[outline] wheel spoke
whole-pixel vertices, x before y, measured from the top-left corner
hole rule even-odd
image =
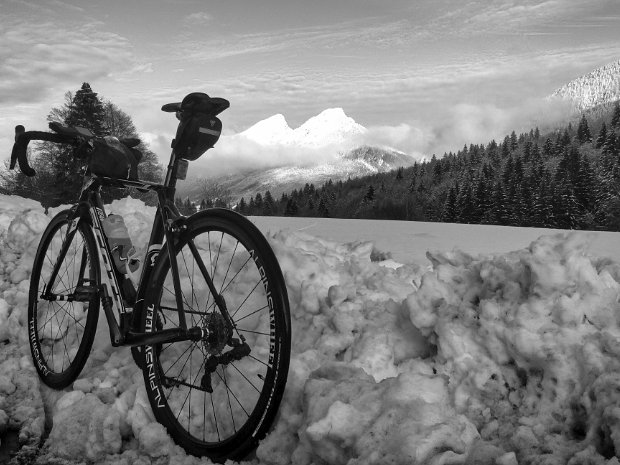
[[[57,389],[62,389],[71,383],[79,374],[90,351],[96,329],[99,300],[91,299],[87,302],[68,300],[46,300],[39,297],[45,292],[58,297],[68,297],[74,294],[76,287],[87,281],[98,286],[98,271],[92,261],[96,250],[94,239],[85,227],[79,226],[70,237],[67,213],[63,212],[53,219],[43,236],[32,271],[28,314],[29,324],[35,323],[37,337],[30,339],[31,346],[39,353],[40,357],[35,365],[45,365],[40,373],[45,383]],[[60,255],[64,248],[66,251],[59,261]],[[55,274],[54,282],[49,280]]]
[[[272,419],[274,411],[266,412],[260,410],[264,404],[270,409],[278,408],[281,385],[286,379],[287,371],[281,360],[289,360],[288,345],[272,345],[269,341],[275,335],[289,341],[289,335],[285,334],[288,311],[285,286],[273,269],[272,260],[265,260],[267,244],[261,239],[255,239],[233,221],[205,218],[190,224],[175,246],[181,287],[179,299],[190,323],[204,330],[203,339],[195,341],[174,341],[157,346],[153,359],[161,375],[155,378],[162,386],[147,391],[152,403],[159,392],[165,393],[165,410],[153,410],[174,438],[189,438],[208,454],[211,448],[228,447],[229,440],[241,446],[251,440],[246,431],[255,432],[261,419],[267,412]],[[152,305],[166,317],[165,328],[175,328],[178,322],[172,276],[169,257],[164,255],[153,279],[154,287],[162,290],[157,295],[149,296],[145,305]],[[228,326],[219,308],[217,291],[226,303],[233,326]],[[266,421],[258,430],[258,435],[264,434],[269,426]],[[266,360],[276,358],[279,370],[269,371],[275,367]],[[250,354],[240,356],[243,345],[250,347]],[[267,401],[275,395],[275,401]],[[208,226],[213,221],[216,227]]]

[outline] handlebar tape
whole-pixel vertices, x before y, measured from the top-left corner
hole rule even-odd
[[[38,131],[27,131],[26,133],[24,126],[18,125],[15,129],[15,142],[12,150],[10,164],[10,169],[14,169],[16,162],[18,162],[21,172],[27,176],[34,176],[36,173],[34,169],[30,167],[27,158],[27,148],[30,141],[35,140],[48,141],[58,143],[69,143],[75,141],[74,137],[65,135]]]

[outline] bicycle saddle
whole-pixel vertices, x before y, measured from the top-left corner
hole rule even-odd
[[[201,92],[195,92],[187,95],[181,102],[165,104],[161,109],[166,112],[176,112],[203,113],[215,116],[228,108],[230,104],[228,100],[216,97],[210,97],[206,94]]]

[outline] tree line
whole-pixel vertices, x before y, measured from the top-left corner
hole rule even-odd
[[[493,140],[485,145],[471,144],[455,153],[450,152],[391,172],[334,182],[330,181],[319,187],[309,184],[276,198],[268,191],[239,201],[235,208],[245,215],[269,215],[409,220],[577,229],[620,230],[620,107],[617,101],[612,110],[598,118],[590,120],[583,114],[578,121],[543,135],[538,128],[518,135],[513,131],[500,142]]]

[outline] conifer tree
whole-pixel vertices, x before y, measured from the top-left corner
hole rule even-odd
[[[552,156],[553,154],[553,143],[550,138],[547,138],[543,146],[543,153],[544,157],[548,158]]]
[[[93,91],[88,83],[83,83],[80,89],[74,95],[66,117],[64,123],[69,126],[76,126],[86,128],[90,130],[97,136],[102,136],[109,133],[104,124],[104,108],[103,103],[98,96],[98,94]]]
[[[370,202],[374,200],[375,196],[375,190],[372,184],[368,187],[365,197],[364,195],[364,200]]]
[[[584,143],[592,141],[592,137],[585,114],[583,114],[578,127],[577,133],[577,137],[580,143]]]
[[[274,200],[269,190],[267,190],[263,200],[262,215],[267,216],[273,216],[277,214],[277,210],[276,209]]]
[[[620,101],[616,101],[613,112],[611,122],[611,126],[615,128],[619,128],[620,126]]]
[[[72,147],[47,142],[39,144],[39,157],[49,160],[49,173],[55,181],[53,185],[48,186],[48,195],[40,200],[44,208],[61,204],[68,204],[77,202],[82,183],[81,172],[84,162],[75,158]],[[106,133],[106,128],[104,122],[104,107],[97,94],[93,91],[88,83],[83,83],[81,88],[74,95],[68,94],[64,107],[53,109],[48,116],[48,121],[56,121],[68,126],[77,126],[91,130],[95,135],[100,136]]]
[[[319,204],[317,208],[317,212],[320,217],[329,217],[329,212],[326,204],[323,198],[321,198],[319,202]]]
[[[247,210],[247,205],[244,197],[242,197],[239,202],[237,207],[237,211],[242,214],[246,214]]]
[[[256,213],[262,213],[263,205],[263,198],[260,192],[258,193],[257,193],[254,199],[254,208]]]
[[[298,210],[298,206],[294,199],[290,198],[289,198],[286,205],[285,212],[285,216],[297,216]]]
[[[456,186],[452,186],[449,191],[443,210],[441,218],[441,222],[455,222],[457,215],[456,207],[457,199],[457,191],[455,187]]]
[[[506,225],[509,217],[507,209],[507,197],[505,193],[504,187],[501,182],[497,182],[494,189],[493,200],[492,212],[491,214],[492,224]]]
[[[601,128],[598,135],[596,139],[595,148],[601,148],[605,143],[607,135],[607,127],[604,121],[602,122]]]
[[[517,133],[513,130],[511,133],[510,138],[510,145],[511,151],[515,151],[518,146],[518,140],[516,134]]]

